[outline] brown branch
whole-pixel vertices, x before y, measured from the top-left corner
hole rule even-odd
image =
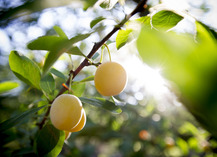
[[[114,27],[112,31],[105,36],[102,40],[94,44],[93,48],[87,56],[87,58],[91,59],[92,57],[101,46],[116,32],[133,16],[137,13],[140,12],[144,11],[146,8],[145,6],[147,2],[147,0],[142,0],[133,11],[122,20],[119,24]],[[70,75],[74,75],[73,76],[72,79],[74,79],[74,78],[84,67],[89,65],[88,63],[88,59],[85,58],[77,68],[75,71],[70,70]],[[43,119],[39,125],[40,130],[43,126],[48,116],[50,111],[50,107],[49,107]],[[56,97],[57,97],[67,91],[67,89],[63,87],[62,88],[59,92]],[[70,78],[70,76],[69,77],[65,84],[68,85],[69,85],[71,76]],[[51,101],[50,104],[52,104],[52,103],[55,99]]]

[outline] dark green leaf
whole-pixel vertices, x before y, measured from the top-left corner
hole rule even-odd
[[[9,64],[11,69],[16,76],[22,81],[36,88],[40,89],[40,87],[39,85],[41,77],[40,70],[37,64],[36,64],[31,60],[28,58],[24,56],[19,54],[19,53],[15,51],[11,51],[11,52],[9,56]]]
[[[52,125],[51,124],[47,124],[42,130],[40,130],[39,134],[36,140],[36,149],[39,156],[53,157],[57,157],[58,155],[61,151],[64,143],[65,135],[64,131],[61,131],[57,129]]]
[[[129,36],[132,31],[132,29],[128,29],[126,30],[119,30],[116,38],[116,45],[117,49],[119,49],[126,44],[129,40]]]
[[[82,102],[85,103],[95,106],[100,107],[104,109],[108,110],[113,113],[118,114],[122,112],[121,108],[115,105],[116,104],[103,98],[93,98],[79,97]]]
[[[82,96],[83,92],[84,94],[85,88],[85,83],[80,83],[76,84],[72,84],[71,88],[72,88],[73,95],[77,96],[78,97]]]
[[[53,68],[51,68],[50,72],[56,76],[65,80],[66,80],[66,78],[64,74],[57,70]]]
[[[29,119],[30,115],[31,116],[38,111],[43,108],[47,106],[42,106],[38,108],[34,108],[26,111],[19,115],[13,117],[1,123],[0,124],[0,132],[2,132],[6,130],[11,128],[12,127],[19,125],[22,121]]]
[[[86,57],[77,46],[71,48],[66,52],[69,54],[82,56]]]
[[[171,11],[167,10],[163,10],[161,11],[160,11],[154,15],[153,14],[152,20],[152,24],[155,28],[160,29],[166,30],[170,29],[178,24],[178,22],[180,22],[183,18],[183,17]]]
[[[7,92],[19,86],[19,83],[10,81],[4,81],[6,82],[1,82],[0,85],[0,94],[6,92]]]
[[[42,50],[53,51],[60,45],[65,41],[67,41],[67,39],[63,37],[53,36],[43,36],[41,37],[40,37],[34,40],[29,43],[28,43],[27,47],[32,50]]]
[[[68,40],[64,38],[63,38],[64,40],[56,45],[55,44],[53,49],[52,47],[52,49],[49,53],[45,61],[45,63],[43,69],[43,73],[45,74],[56,61],[63,53],[68,51],[75,43],[85,39],[90,36],[91,33],[87,33],[89,34],[80,34],[74,37],[69,40]]]
[[[101,21],[105,19],[104,17],[97,17],[96,19],[92,20],[90,24],[90,28],[92,28]]]
[[[53,27],[56,32],[59,36],[64,38],[68,38],[64,31],[58,26],[55,26]]]
[[[41,79],[40,84],[41,89],[42,89],[46,96],[50,95],[51,93],[52,95],[55,89],[55,81],[52,75],[50,74],[48,74],[46,75]]]

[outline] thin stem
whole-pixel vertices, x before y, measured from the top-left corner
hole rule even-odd
[[[80,65],[79,65],[75,71],[71,70],[69,75],[68,79],[65,84],[67,86],[69,86],[70,82],[70,80],[73,80],[74,78],[84,67],[89,65],[88,60],[89,62],[89,59],[93,57],[93,56],[100,47],[116,32],[133,16],[137,13],[140,12],[144,11],[147,8],[143,6],[145,6],[147,2],[147,0],[142,0],[132,12],[128,15],[117,25],[100,41],[96,43],[95,43],[90,52]],[[43,126],[48,116],[50,111],[50,107],[49,107],[43,119],[39,125],[40,130]],[[64,87],[63,86],[57,95],[56,98],[60,95],[64,93],[67,89]],[[52,103],[55,99],[51,101],[50,102],[51,105]],[[72,75],[72,78],[69,76]]]
[[[112,61],[111,58],[111,54],[109,49],[107,45],[107,44],[104,43],[103,45],[106,47],[109,55],[109,57],[110,63]]]

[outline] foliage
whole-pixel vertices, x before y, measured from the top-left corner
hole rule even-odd
[[[192,34],[184,33],[178,33],[174,28],[183,20],[184,16],[172,10],[164,9],[136,19],[129,19],[134,14],[130,14],[120,21],[116,23],[112,31],[104,38],[94,44],[86,55],[84,47],[89,43],[84,41],[95,35],[102,35],[101,29],[105,29],[103,22],[109,19],[105,16],[100,15],[90,21],[90,32],[75,33],[71,38],[60,26],[54,26],[52,31],[56,33],[41,36],[27,43],[28,53],[12,50],[8,57],[9,66],[11,73],[6,75],[0,82],[0,107],[1,115],[0,130],[1,146],[0,150],[1,156],[47,156],[51,157],[60,156],[96,156],[104,154],[106,156],[184,156],[192,155],[201,156],[214,156],[217,148],[217,125],[216,121],[217,107],[216,73],[217,65],[217,49],[216,32],[200,21],[194,20],[195,30]],[[183,108],[178,109],[173,106],[165,113],[160,112],[158,108],[158,102],[150,95],[141,100],[137,100],[137,105],[128,104],[126,96],[124,100],[120,95],[113,97],[104,97],[97,93],[93,84],[94,74],[91,70],[86,71],[82,68],[89,66],[93,69],[99,65],[100,56],[98,51],[105,43],[118,30],[115,41],[116,49],[120,50],[134,43],[139,56],[144,63],[153,67],[161,67],[163,76],[173,83],[170,85],[174,93],[182,93],[178,97],[190,114]],[[57,96],[67,92],[76,95],[84,105],[87,116],[87,124],[81,132],[73,133],[69,139],[65,141],[65,133],[55,128],[50,122],[49,111],[50,105]],[[93,9],[92,6],[110,12],[120,4],[124,5],[123,1],[114,0],[110,1],[106,0],[99,2],[92,0],[83,2],[83,10]],[[63,59],[67,66],[66,71],[56,70],[54,64]],[[140,2],[135,13],[139,13],[147,9],[145,0],[141,6]],[[40,62],[34,54],[38,54],[42,50],[46,52]],[[34,12],[33,6],[25,1],[22,7],[28,7]],[[2,14],[3,20],[7,17],[14,17],[16,10],[10,15]],[[123,94],[137,95],[131,89]],[[68,62],[64,56],[70,57]],[[37,10],[43,10],[42,6]],[[37,2],[32,0],[32,4]]]

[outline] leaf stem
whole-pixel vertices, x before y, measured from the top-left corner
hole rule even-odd
[[[96,52],[108,39],[122,27],[129,19],[137,13],[144,11],[146,8],[145,6],[147,2],[147,0],[144,0],[140,1],[134,10],[129,14],[117,25],[100,41],[95,43],[90,52],[80,65],[79,65],[75,71],[71,70],[69,75],[68,79],[65,84],[68,86],[69,86],[71,80],[75,79],[74,78],[84,67],[89,65],[88,61],[91,59]],[[44,116],[43,120],[39,124],[39,128],[41,129],[45,123],[50,111],[50,106]],[[57,95],[56,98],[60,95],[64,93],[64,92],[68,90],[64,87],[63,86]],[[50,104],[52,104],[52,103],[55,99],[51,101]],[[71,76],[73,77],[70,77]]]

